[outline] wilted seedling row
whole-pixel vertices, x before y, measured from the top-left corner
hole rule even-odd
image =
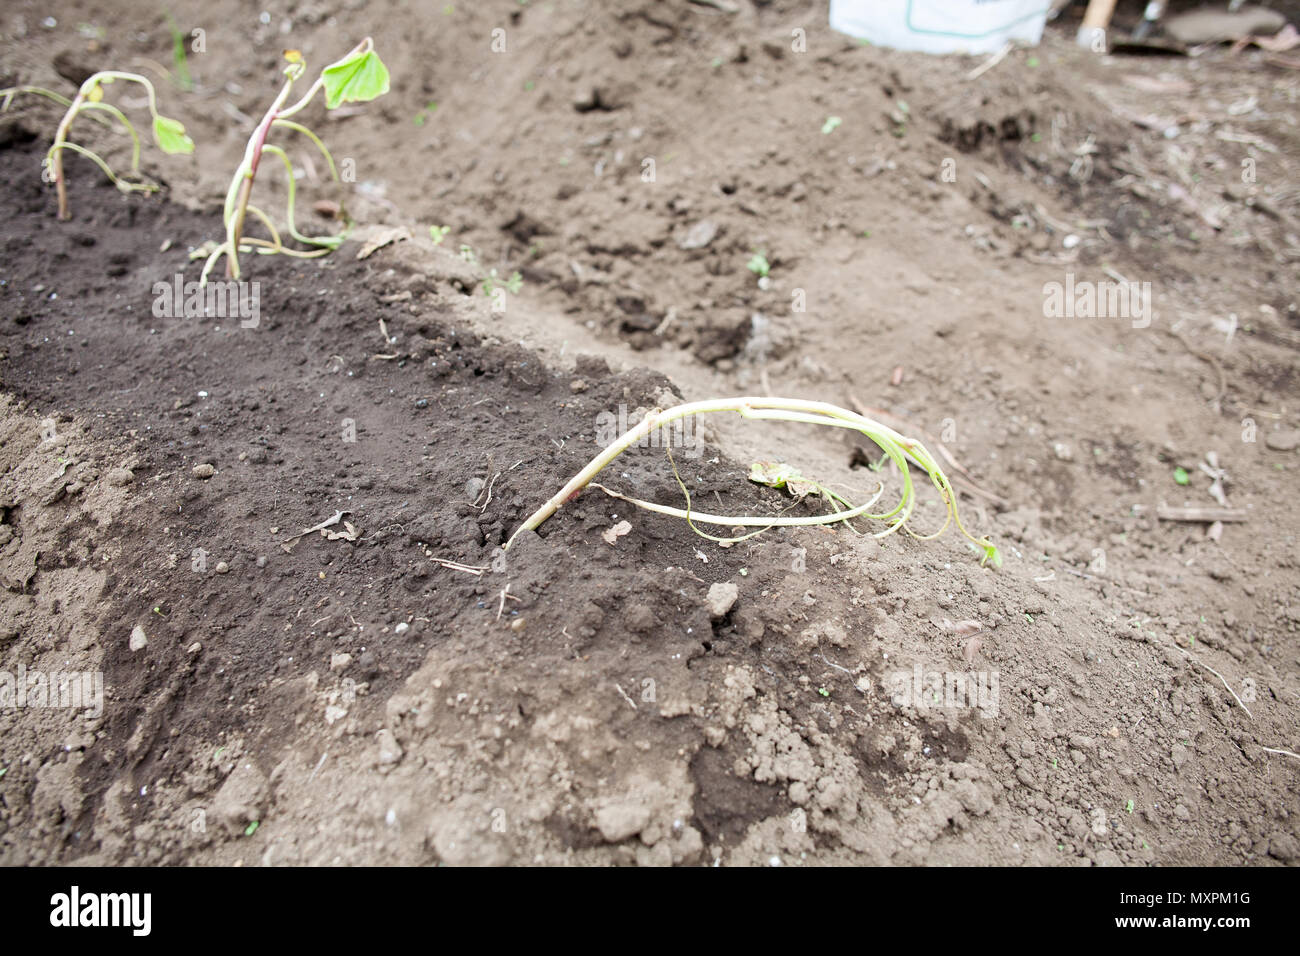
[[[131,176],[140,177],[141,139],[135,127],[120,108],[103,101],[104,87],[119,80],[142,85],[147,93],[153,138],[160,149],[171,154],[193,153],[194,145],[180,122],[158,113],[156,92],[151,82],[141,75],[116,71],[100,71],[87,78],[71,100],[51,90],[33,86],[23,86],[0,90],[0,112],[8,109],[15,95],[25,93],[42,96],[67,107],[43,164],[45,179],[55,182],[58,199],[58,216],[62,221],[70,219],[63,162],[63,151],[70,150],[85,156],[98,165],[116,187],[124,192],[154,192],[159,188],[156,184],[128,181],[118,176],[104,159],[91,150],[70,141],[69,137],[74,120],[83,112],[111,126],[111,122],[98,115],[102,113],[119,122],[132,140]]]
[[[957,511],[956,495],[946,475],[923,444],[860,414],[826,403],[795,399],[760,397],[741,397],[688,403],[665,410],[653,409],[641,421],[608,446],[524,522],[505,544],[506,551],[522,532],[538,528],[564,504],[577,496],[615,458],[667,424],[691,416],[719,412],[736,412],[749,419],[783,421],[845,428],[860,432],[876,444],[897,467],[904,483],[899,502],[892,510],[872,514],[869,510],[883,492],[883,484],[868,502],[856,506],[823,485],[804,477],[789,466],[760,463],[754,465],[749,478],[771,486],[785,488],[800,499],[815,493],[830,503],[832,513],[810,516],[715,516],[692,510],[686,488],[678,475],[678,484],[686,497],[687,509],[679,509],[626,496],[597,485],[603,491],[646,510],[684,518],[699,535],[694,523],[760,528],[738,539],[717,539],[721,541],[742,540],[769,528],[832,524],[860,517],[887,522],[889,526],[873,535],[880,539],[901,530],[922,541],[939,537],[952,521],[982,556],[981,562],[1001,566],[1001,552],[986,538],[975,538],[965,527]],[[943,526],[929,534],[917,534],[907,526],[917,503],[909,463],[922,468],[940,494],[947,512]]]
[[[273,129],[289,130],[307,137],[321,152],[335,181],[339,179],[333,156],[314,132],[290,118],[308,106],[318,92],[324,90],[326,109],[334,109],[347,102],[366,102],[389,91],[389,73],[373,48],[372,40],[367,38],[342,59],[324,68],[305,94],[292,106],[284,107],[295,82],[305,74],[306,65],[298,51],[286,51],[285,84],[251,136],[243,158],[232,179],[223,209],[226,240],[210,247],[200,280],[205,283],[213,266],[223,254],[227,257],[227,277],[239,279],[239,252],[257,251],[262,254],[281,253],[301,257],[320,256],[340,246],[346,234],[318,237],[305,236],[297,229],[294,210],[296,187],[292,163],[284,149],[267,141]],[[72,123],[83,112],[109,127],[115,119],[132,139],[130,175],[138,179],[141,145],[139,132],[120,108],[103,101],[105,87],[117,81],[141,84],[145,89],[154,140],[165,153],[193,153],[194,145],[181,123],[158,113],[156,91],[147,77],[113,70],[95,73],[82,84],[73,100],[41,87],[23,86],[0,90],[0,111],[7,110],[17,94],[28,93],[41,96],[67,107],[44,161],[44,177],[57,185],[59,219],[70,219],[63,162],[63,151],[70,150],[90,158],[122,192],[155,192],[158,185],[121,178],[101,156],[69,139]],[[250,202],[253,184],[264,153],[280,158],[287,175],[287,226],[290,237],[317,250],[304,253],[285,247],[278,229],[264,212]],[[271,238],[250,238],[243,234],[249,213],[262,223]]]

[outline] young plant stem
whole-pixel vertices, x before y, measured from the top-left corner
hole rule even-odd
[[[225,208],[227,231],[226,243],[213,254],[213,260],[224,251],[227,258],[226,277],[237,280],[240,276],[238,256],[255,178],[264,152],[269,151],[267,140],[273,127],[280,126],[302,133],[312,140],[326,158],[332,174],[337,177],[332,157],[319,138],[300,124],[289,122],[289,118],[304,109],[324,85],[324,71],[320,74],[302,97],[291,107],[284,106],[296,80],[300,79],[305,70],[305,66],[299,58],[284,70],[286,80],[279,93],[250,137],[243,160],[237,169],[228,192]],[[288,170],[290,197],[289,201],[290,231],[294,238],[308,243],[333,246],[338,244],[324,240],[302,239],[292,221],[294,188],[292,166],[281,151]],[[369,36],[337,63],[343,62],[354,55],[373,49],[373,41]],[[275,251],[285,251],[277,240],[274,245]],[[211,260],[204,271],[204,282],[212,264]]]
[[[137,74],[115,71],[103,71],[93,75],[83,82],[76,95],[70,103],[57,129],[54,142],[47,154],[55,184],[58,201],[58,218],[65,221],[71,218],[67,200],[66,185],[62,159],[62,150],[70,148],[96,161],[115,184],[121,187],[121,183],[108,166],[92,152],[83,148],[78,148],[66,141],[73,121],[81,110],[91,108],[106,109],[121,120],[131,134],[134,148],[132,171],[138,169],[139,139],[133,127],[120,111],[86,100],[92,90],[99,88],[104,81],[120,80],[139,83],[145,87],[148,95],[149,109],[152,116],[158,117],[155,91],[151,82],[145,77]],[[156,187],[131,184],[129,188],[150,191]]]
[[[247,146],[245,156],[235,175],[235,182],[239,183],[233,210],[228,210],[226,278],[239,279],[238,252],[248,205],[256,175],[269,132],[291,90],[295,75],[286,76],[286,81],[279,94],[253,133]]]
[[[940,535],[950,521],[954,521],[963,535],[984,552],[984,561],[1001,562],[997,549],[986,539],[977,539],[964,527],[956,510],[956,497],[947,478],[924,446],[869,418],[831,404],[806,400],[752,396],[687,403],[666,410],[653,409],[636,425],[603,450],[522,524],[504,545],[506,551],[522,532],[538,528],[563,505],[574,498],[608,465],[621,454],[667,424],[690,416],[720,412],[736,412],[749,419],[787,421],[847,428],[860,432],[873,441],[898,467],[903,480],[903,489],[898,503],[891,511],[864,516],[890,522],[890,526],[875,536],[883,537],[904,528],[915,507],[915,494],[908,462],[913,462],[925,471],[942,497],[947,514],[943,527],[929,535],[918,535],[905,528],[914,537],[929,539]],[[832,523],[845,520],[845,513],[837,511],[805,523],[813,524]],[[727,519],[730,523],[741,526],[766,521],[771,524],[785,523],[774,519]]]

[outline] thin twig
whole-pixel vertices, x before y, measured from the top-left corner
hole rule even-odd
[[[615,687],[618,692],[634,711],[638,709],[636,705],[633,701],[623,690],[620,685],[616,683]]]
[[[1300,760],[1300,754],[1295,753],[1288,750],[1265,747],[1260,748],[1266,752],[1289,756]]]
[[[978,67],[967,74],[966,81],[973,81],[999,64],[1011,51],[1014,47],[1014,43],[1008,40],[1000,50]]]
[[[488,568],[487,566],[470,566],[437,557],[430,559],[446,568],[473,574],[480,577]]]
[[[1225,687],[1251,719],[1253,719],[1253,715],[1241,699],[1228,683],[1224,677],[1218,672],[1190,654],[1187,654],[1188,658],[1206,669],[1219,678]]]

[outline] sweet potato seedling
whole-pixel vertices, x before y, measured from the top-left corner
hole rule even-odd
[[[922,541],[939,537],[952,521],[981,555],[981,565],[991,561],[996,568],[1002,564],[999,550],[986,538],[976,538],[965,528],[957,511],[956,496],[947,477],[924,445],[860,414],[827,403],[796,399],[761,397],[739,397],[687,403],[666,410],[652,409],[640,422],[608,446],[521,525],[503,547],[507,550],[523,531],[534,530],[589,484],[643,509],[685,518],[696,533],[695,523],[731,526],[767,528],[832,524],[860,517],[888,522],[888,526],[873,536],[882,538],[901,530]],[[691,416],[719,412],[736,412],[749,419],[825,425],[856,430],[874,442],[897,467],[904,483],[900,499],[892,510],[876,513],[868,511],[883,492],[883,485],[867,503],[856,506],[788,467],[761,462],[754,465],[749,478],[774,487],[784,487],[801,499],[814,492],[830,502],[834,510],[827,514],[808,516],[716,516],[693,511],[684,484],[678,476],[678,485],[686,495],[687,509],[681,510],[618,494],[594,483],[594,478],[620,454],[669,423]],[[941,495],[947,513],[943,526],[928,535],[917,534],[907,526],[917,503],[909,463],[914,464],[925,472]]]
[[[104,114],[120,123],[132,140],[131,175],[138,178],[141,143],[139,133],[121,109],[103,101],[104,88],[118,80],[140,84],[147,91],[147,104],[152,120],[151,128],[155,142],[165,153],[190,154],[195,146],[180,122],[161,115],[157,110],[156,93],[152,83],[142,75],[117,71],[100,71],[87,78],[71,101],[55,91],[33,86],[23,86],[0,90],[0,112],[8,109],[15,95],[22,93],[35,94],[52,100],[67,108],[43,163],[43,178],[55,183],[58,199],[58,219],[70,219],[62,154],[67,150],[84,155],[100,167],[117,188],[124,192],[156,192],[160,187],[151,183],[133,182],[119,177],[104,159],[89,149],[70,141],[71,125],[83,112],[111,127],[111,122],[99,114]]]
[[[295,182],[292,164],[285,150],[267,141],[273,130],[282,129],[298,133],[309,139],[322,154],[335,181],[339,178],[332,155],[315,132],[289,118],[304,110],[320,90],[324,90],[326,108],[331,110],[349,102],[367,102],[389,91],[389,72],[375,52],[371,38],[367,38],[342,59],[325,67],[303,96],[291,106],[285,107],[294,85],[306,73],[306,65],[299,51],[286,51],[285,83],[250,137],[245,154],[232,179],[222,212],[227,236],[207,257],[200,280],[203,284],[223,253],[227,258],[226,277],[238,280],[240,273],[238,254],[255,250],[260,254],[284,254],[307,259],[326,254],[341,245],[347,232],[331,236],[309,237],[298,232],[294,216]],[[302,244],[319,247],[308,253],[284,246],[278,229],[264,212],[249,201],[263,154],[278,156],[287,174],[287,225],[290,236]],[[271,235],[269,240],[244,236],[246,217],[251,213]]]

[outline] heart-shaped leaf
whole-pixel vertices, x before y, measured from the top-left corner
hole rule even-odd
[[[388,70],[373,50],[366,50],[352,55],[324,69],[322,73],[327,108],[333,109],[346,102],[367,102],[389,91],[389,75]]]
[[[155,139],[160,148],[165,152],[171,154],[192,153],[195,145],[185,132],[185,127],[178,121],[159,115],[154,117],[153,130]]]

